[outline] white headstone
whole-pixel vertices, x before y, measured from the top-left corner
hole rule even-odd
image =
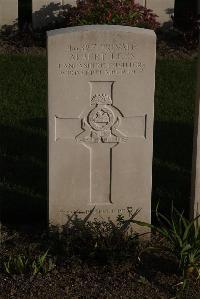
[[[146,0],[135,0],[135,3],[137,3],[143,6],[147,5],[146,4]]]
[[[149,9],[153,10],[153,13],[157,15],[158,16],[157,21],[162,25],[160,26],[164,25],[167,27],[171,26],[172,24],[172,17],[174,13],[174,10],[175,0],[135,0],[135,2]]]
[[[0,0],[0,28],[5,25],[6,26],[11,26],[15,25],[16,26],[18,22],[18,0]]]
[[[175,0],[146,0],[146,7],[153,10],[153,12],[159,17],[157,18],[158,22],[162,25],[164,25],[167,27],[172,25],[172,17],[174,13],[174,10]]]
[[[32,0],[32,20],[33,28],[41,28],[48,25],[54,23],[52,22],[58,21],[58,16],[61,11],[62,11],[64,6],[68,4],[73,6],[76,5],[76,0]]]
[[[56,224],[64,224],[67,220],[66,215],[78,211],[86,215],[94,207],[93,217],[104,219],[116,219],[118,214],[128,215],[130,211],[140,208],[139,219],[145,221],[151,222],[152,155],[153,151],[154,86],[155,82],[156,41],[154,31],[124,26],[94,25],[92,26],[82,26],[48,32],[48,83],[49,97],[48,102],[49,116],[49,208],[50,222]]]
[[[200,46],[199,48],[199,57],[198,68],[197,89],[196,101],[195,114],[194,135],[193,146],[193,160],[192,179],[192,191],[191,198],[190,215],[192,219],[196,214],[200,214]]]

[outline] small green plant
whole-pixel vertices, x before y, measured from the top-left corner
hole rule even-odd
[[[178,261],[179,265],[179,269],[182,274],[183,280],[181,283],[182,289],[186,288],[189,278],[194,275],[198,280],[200,277],[200,229],[199,214],[194,220],[189,220],[184,217],[183,213],[181,213],[172,205],[170,217],[167,217],[158,211],[158,206],[157,204],[156,213],[158,223],[157,225],[153,225],[136,221],[139,225],[147,226],[151,228],[160,234],[168,243],[169,247],[158,248],[150,247],[145,250],[152,250],[163,249],[171,253],[175,256]]]
[[[144,276],[140,276],[138,280],[137,279],[138,283],[145,285],[144,286],[149,284],[149,282]]]
[[[45,274],[51,271],[55,266],[55,264],[51,258],[47,259],[48,250],[42,255],[37,256],[35,260],[33,260],[31,264],[31,268],[32,276],[34,276],[38,274],[38,273]]]
[[[132,256],[133,251],[135,250],[138,239],[138,235],[132,231],[131,225],[134,219],[140,211],[136,210],[130,217],[129,219],[125,219],[123,215],[118,215],[116,223],[110,220],[107,224],[104,224],[104,229],[100,226],[97,230],[95,235],[96,237],[95,250],[93,254],[98,256],[99,255],[107,256],[107,260],[114,258],[116,258]],[[97,223],[96,227],[99,225]]]
[[[115,221],[100,221],[96,219],[89,221],[95,209],[95,206],[86,217],[82,218],[76,213],[68,217],[68,221],[63,227],[62,232],[57,231],[57,233],[53,232],[53,242],[51,246],[55,251],[63,256],[68,257],[77,256],[84,260],[87,259],[94,259],[103,263],[112,261],[114,259],[132,255],[138,240],[138,235],[131,231],[131,225],[133,220],[139,212],[139,210],[129,213],[130,215],[129,219],[126,219],[120,214]]]
[[[185,218],[182,213],[181,213],[176,209],[172,206],[170,219],[166,217],[156,209],[156,213],[159,223],[160,227],[154,227],[159,234],[163,236],[170,244],[172,253],[176,256],[179,262],[179,267],[184,277],[193,274],[197,275],[198,279],[200,276],[200,228],[199,219],[200,215],[191,221]]]
[[[12,276],[17,275],[21,275],[28,274],[33,278],[38,274],[45,274],[53,269],[55,266],[51,258],[47,259],[48,251],[48,249],[45,253],[34,257],[32,257],[24,255],[13,255],[15,256],[10,255],[7,261],[4,262],[4,268],[6,273]]]
[[[9,257],[8,261],[4,262],[4,267],[7,274],[14,275],[21,275],[26,273],[27,272],[28,264],[28,258],[23,255],[20,255],[16,256],[9,256]]]

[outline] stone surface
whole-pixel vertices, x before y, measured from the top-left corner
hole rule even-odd
[[[135,3],[137,3],[143,6],[147,5],[146,4],[146,0],[135,0]]]
[[[199,48],[199,56],[198,69],[197,90],[196,100],[195,115],[194,135],[193,146],[193,158],[192,177],[192,190],[191,199],[190,214],[192,219],[196,214],[200,214],[200,46]]]
[[[17,26],[18,14],[18,0],[0,0],[0,28],[5,25],[8,26],[16,25],[15,26],[15,27]]]
[[[87,215],[91,209],[95,207],[92,217],[96,217],[100,219],[116,219],[118,214],[128,215],[140,207],[139,219],[150,222],[151,218],[152,155],[153,147],[153,126],[156,47],[156,40],[154,32],[150,30],[121,26],[98,25],[96,26],[85,26],[56,30],[48,32],[48,80],[49,96],[48,100],[49,118],[49,212],[50,222],[56,224],[64,224],[67,219],[66,215],[78,211],[83,215]]]
[[[174,10],[175,0],[146,0],[146,7],[153,10],[154,13],[158,15],[158,19],[157,17],[158,23],[159,21],[161,25],[167,27],[171,26],[173,22],[172,21],[172,17],[174,13]]]
[[[174,10],[175,0],[136,0],[136,4],[137,3],[149,9],[153,10],[154,13],[158,16],[157,20],[161,25],[167,27],[172,26],[172,17],[174,13]]]
[[[32,0],[32,20],[33,28],[41,28],[48,25],[58,21],[62,18],[62,13],[63,9],[67,9],[68,4],[69,5],[74,5],[76,4],[76,0]]]

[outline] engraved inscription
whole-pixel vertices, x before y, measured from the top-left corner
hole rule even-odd
[[[88,210],[74,211],[60,211],[61,213],[65,213],[65,215],[78,214],[90,214],[92,210],[92,214],[114,214],[114,213],[118,215],[121,214],[128,213],[129,217],[130,216],[134,213],[134,211],[133,207],[121,208],[122,209],[105,208],[103,209],[97,208],[96,207],[91,210],[87,209]]]
[[[124,75],[137,74],[143,72],[145,67],[145,64],[141,62],[117,62],[115,63],[66,63],[60,64],[58,65],[59,71],[62,75],[72,76],[76,76],[101,75]]]
[[[97,43],[92,43],[88,44],[84,44],[80,46],[71,45],[71,44],[66,46],[66,51],[72,52],[77,51],[87,51],[99,49],[106,52],[111,52],[111,54],[114,50],[125,51],[134,51],[137,49],[137,45],[133,43],[131,44],[125,43],[107,44],[103,44],[97,45]]]
[[[144,63],[136,58],[136,54],[137,46],[136,44],[117,43],[115,44],[84,44],[80,46],[76,46],[70,44],[66,46],[66,57],[64,62],[58,64],[58,69],[60,74],[72,77],[77,76],[105,75],[109,76],[113,75],[117,75],[121,76],[123,75],[138,74],[144,71],[145,67]]]

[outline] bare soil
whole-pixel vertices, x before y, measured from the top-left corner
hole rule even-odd
[[[0,250],[0,298],[11,298],[19,299],[38,298],[126,298],[143,299],[147,298],[160,299],[181,298],[196,299],[200,298],[200,282],[191,276],[188,289],[183,292],[180,291],[181,287],[182,277],[178,270],[178,265],[176,259],[168,254],[161,252],[144,251],[145,248],[157,245],[163,245],[163,241],[156,236],[152,236],[152,241],[141,241],[138,246],[132,254],[126,258],[103,261],[102,259],[94,258],[89,259],[79,255],[64,256],[53,250],[49,245],[48,237],[43,233],[39,233],[29,232],[30,233],[19,232],[15,234],[8,232],[5,238],[2,236],[2,244]],[[35,248],[34,254],[44,252],[45,247],[50,247],[49,256],[56,258],[55,266],[53,270],[45,274],[39,274],[33,278],[29,273],[22,275],[15,275],[6,273],[3,265],[10,255],[24,254],[30,247]]]

